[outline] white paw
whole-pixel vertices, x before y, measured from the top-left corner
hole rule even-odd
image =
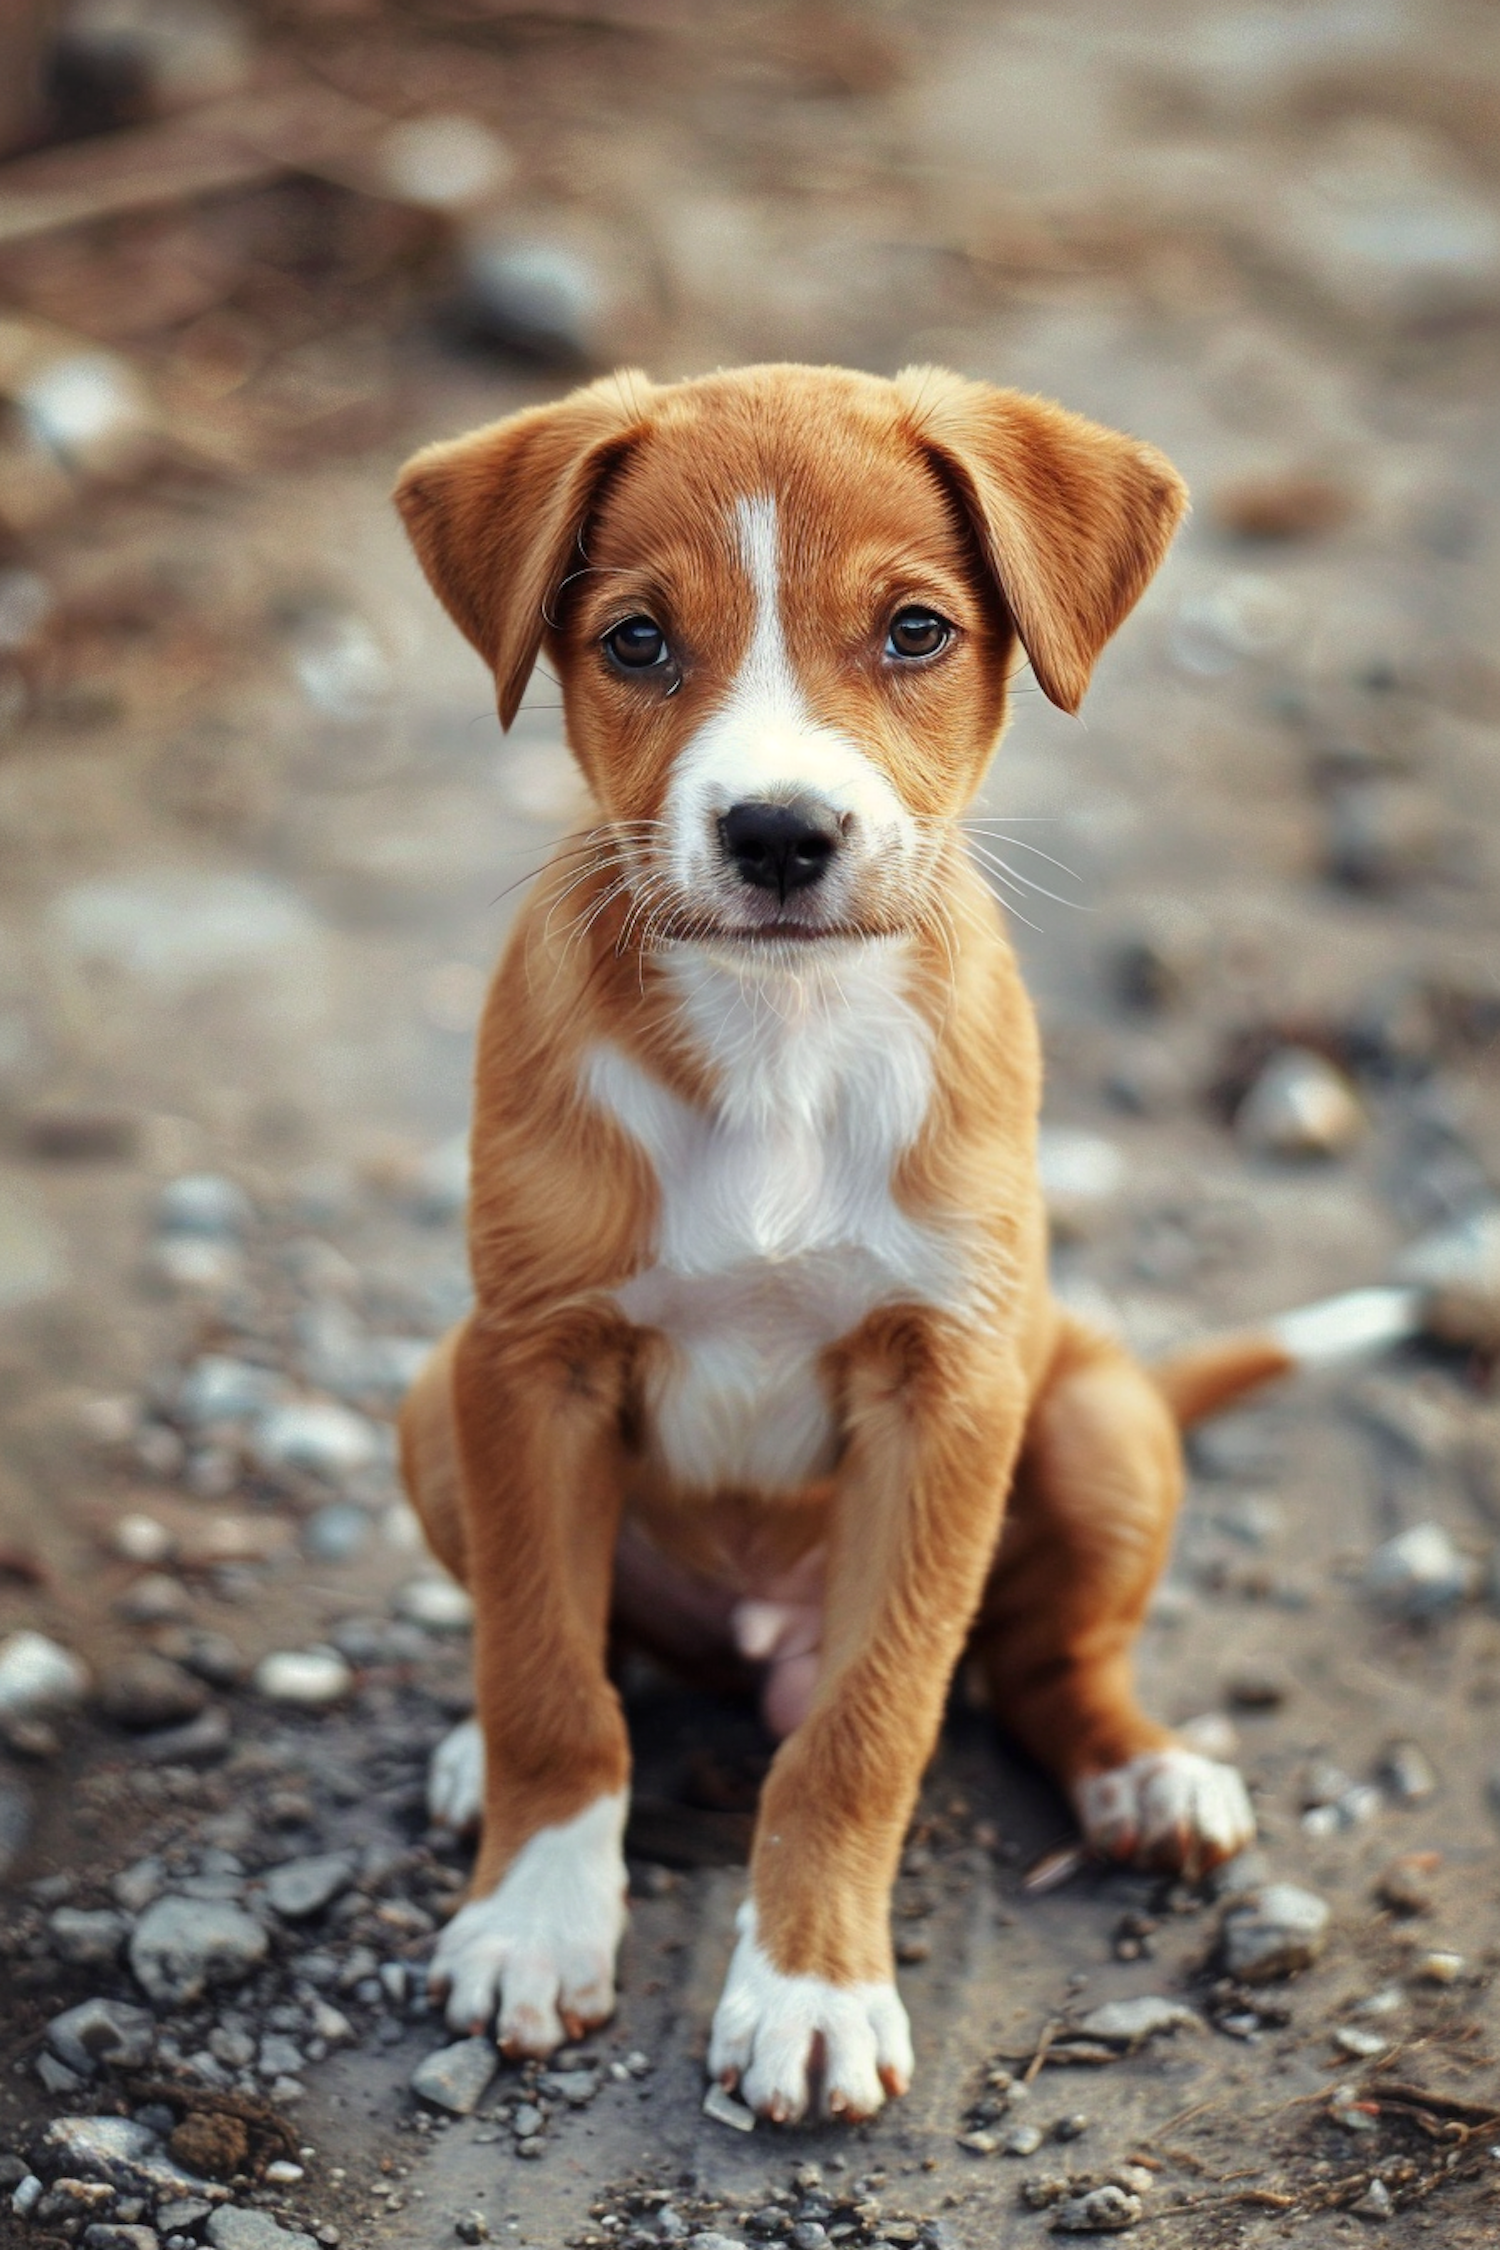
[[[737,2088],[751,2108],[777,2122],[797,2122],[815,2108],[853,2121],[874,2115],[887,2096],[905,2093],[912,2075],[913,2059],[908,2017],[893,1982],[837,1986],[811,1975],[786,1975],[776,1970],[759,1944],[753,1903],[746,1901],[737,1916],[740,1934],[713,2022],[708,2061],[710,2075]]]
[[[472,1717],[455,1726],[434,1749],[429,1765],[427,1784],[427,1804],[430,1822],[462,1834],[478,1825],[483,1808],[485,1763],[483,1734],[478,1720]]]
[[[464,1905],[441,1935],[429,1973],[429,1988],[437,1999],[446,1994],[446,2023],[463,2035],[482,2032],[498,2017],[497,2042],[505,2054],[542,2057],[608,2019],[615,2007],[614,1962],[625,1923],[626,1872],[622,1849],[627,1800],[624,1791],[599,1798],[568,1822],[541,1830],[524,1845],[492,1894]]]
[[[1075,1790],[1076,1809],[1089,1844],[1104,1856],[1196,1875],[1233,1856],[1255,1839],[1255,1819],[1242,1778],[1232,1767],[1182,1748],[1173,1747],[1140,1756],[1122,1767],[1083,1780]]]

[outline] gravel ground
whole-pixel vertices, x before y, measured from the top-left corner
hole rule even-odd
[[[1491,13],[1456,6],[1096,8],[671,8],[621,11],[261,10],[256,36],[383,113],[472,110],[515,160],[501,206],[358,291],[249,384],[241,463],[104,483],[0,555],[0,1572],[0,2240],[115,2250],[603,2243],[1031,2245],[1049,2232],[1132,2232],[1169,2250],[1360,2236],[1481,2245],[1500,2228],[1500,1768],[1497,862],[1500,50]],[[702,2060],[767,1744],[751,1711],[626,1673],[638,1767],[620,2017],[544,2071],[448,2039],[422,1996],[433,1933],[462,1897],[467,1852],[426,1825],[421,1781],[430,1745],[469,1705],[466,1602],[423,1556],[394,1473],[390,1416],[416,1361],[463,1306],[463,1138],[471,1029],[517,886],[576,815],[549,681],[502,743],[481,673],[421,588],[383,497],[403,451],[565,381],[515,346],[673,373],[754,355],[951,364],[1056,396],[1163,445],[1194,486],[1196,514],[1074,723],[1024,689],[985,807],[1048,1047],[1047,1170],[1061,1288],[1146,1350],[1394,1273],[1436,1234],[1442,1339],[1356,1374],[1302,1384],[1202,1431],[1179,1548],[1141,1647],[1149,1705],[1245,1769],[1262,1844],[1206,1890],[1076,1866],[1063,1804],[999,1745],[959,1684],[898,1885],[897,1948],[919,2056],[913,2095],[872,2126],[779,2132],[703,2111]],[[131,317],[99,272],[200,273],[154,214],[77,237],[73,260],[0,260],[8,300],[166,369],[173,351],[224,364],[223,306]],[[548,255],[556,335],[520,337],[515,257]],[[290,283],[234,298],[234,320],[289,318]]]

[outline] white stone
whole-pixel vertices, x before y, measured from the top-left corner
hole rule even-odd
[[[1324,1058],[1311,1050],[1293,1047],[1273,1055],[1241,1104],[1236,1119],[1237,1135],[1255,1152],[1283,1158],[1330,1157],[1346,1153],[1362,1136],[1366,1128],[1365,1114],[1349,1082]]]
[[[335,1401],[306,1400],[274,1407],[261,1416],[252,1433],[252,1450],[258,1465],[268,1473],[304,1472],[335,1481],[374,1465],[383,1448],[370,1419]]]
[[[249,1230],[255,1215],[248,1196],[238,1184],[218,1174],[197,1173],[181,1175],[163,1187],[157,1202],[156,1224],[163,1233],[236,1240]]]
[[[1310,1966],[1321,1955],[1326,1943],[1331,1910],[1323,1899],[1298,1885],[1273,1882],[1233,1903],[1224,1914],[1222,1933],[1225,1964],[1229,1974],[1251,1983],[1290,1976]]]
[[[468,1630],[472,1625],[474,1611],[472,1599],[465,1589],[446,1576],[425,1575],[411,1581],[398,1591],[393,1604],[396,1614],[431,1631],[459,1632]]]
[[[1377,1549],[1366,1566],[1365,1585],[1370,1595],[1384,1606],[1413,1619],[1435,1614],[1458,1604],[1476,1589],[1478,1566],[1458,1550],[1444,1526],[1432,1521],[1412,1526]]]
[[[1183,2029],[1200,2031],[1204,2024],[1195,2011],[1184,2004],[1159,1995],[1143,1995],[1106,2003],[1090,2012],[1079,2024],[1080,2033],[1104,2042],[1132,2047],[1158,2035]]]
[[[412,118],[392,127],[381,139],[378,160],[384,185],[395,198],[421,207],[445,212],[461,210],[498,193],[513,174],[514,160],[503,142],[479,120],[461,113]]]
[[[1410,1246],[1397,1262],[1397,1279],[1417,1286],[1424,1294],[1424,1324],[1430,1332],[1445,1341],[1485,1350],[1500,1348],[1500,1204],[1489,1204]]]
[[[1093,1233],[1117,1205],[1128,1174],[1125,1159],[1115,1144],[1099,1134],[1064,1127],[1042,1126],[1038,1142],[1038,1165],[1049,1221],[1055,1235],[1065,1239],[1083,1237]]]
[[[142,1513],[132,1512],[118,1519],[111,1534],[111,1543],[117,1555],[134,1564],[152,1566],[169,1560],[175,1549],[175,1541],[170,1531],[156,1519]]]
[[[252,1680],[257,1691],[271,1701],[314,1708],[329,1706],[349,1694],[354,1676],[347,1662],[333,1650],[317,1649],[305,1651],[285,1651],[268,1654],[256,1667]]]
[[[53,1710],[75,1708],[85,1699],[90,1683],[89,1669],[77,1656],[40,1633],[25,1628],[0,1643],[0,1716],[21,1719]]]

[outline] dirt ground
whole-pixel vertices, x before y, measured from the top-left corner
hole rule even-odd
[[[101,2239],[47,2120],[146,2112],[250,2211],[347,2249],[690,2240],[1027,2245],[1122,2166],[1140,2239],[1164,2246],[1499,2239],[1500,1412],[1490,1358],[1429,1350],[1290,1389],[1203,1431],[1178,1550],[1140,1649],[1149,1707],[1238,1747],[1271,1876],[1307,1887],[1332,1909],[1326,1948],[1305,1975],[1231,1990],[1216,1957],[1222,1897],[1085,1867],[1041,1887],[1027,1873],[1071,1838],[1067,1808],[998,1744],[959,1684],[899,1883],[897,1937],[919,2065],[911,2098],[859,2129],[736,2132],[702,2113],[702,2060],[767,1744],[752,1714],[631,1669],[633,1908],[617,2022],[550,2077],[505,2068],[463,2117],[414,2102],[407,2080],[442,2038],[419,1974],[467,1856],[424,1823],[425,1753],[468,1703],[464,1622],[419,1552],[393,1474],[388,1423],[418,1349],[464,1305],[461,1154],[474,1018],[518,890],[576,813],[553,684],[541,677],[502,739],[483,673],[424,589],[385,498],[404,452],[626,358],[665,376],[773,356],[894,368],[924,358],[1052,396],[1160,444],[1194,488],[1193,519],[1071,722],[1024,682],[985,801],[1048,1053],[1047,1121],[1082,1177],[1056,1187],[1059,1286],[1149,1351],[1389,1274],[1406,1244],[1487,1202],[1500,1184],[1500,659],[1500,21],[1489,7],[1350,0],[1274,5],[711,5],[633,0],[268,0],[240,21],[237,99],[305,103],[233,171],[59,227],[15,219],[33,197],[108,175],[110,134],[18,155],[0,193],[0,933],[0,1637],[38,1630],[89,1668],[58,1709],[0,1715],[0,2240],[275,2250],[182,2193],[123,2188]],[[70,2073],[46,2027],[74,2002],[145,1998],[125,1955],[156,1890],[250,1909],[270,1948],[242,1983],[153,2001],[152,2052]],[[43,457],[10,333],[104,358],[153,402],[121,454],[72,438]],[[458,113],[488,128],[492,178],[472,210],[373,186],[371,124]],[[1323,1154],[1279,1155],[1255,1130],[1247,1092],[1285,1049],[1333,1071]],[[1156,1993],[1202,2020],[1123,2054],[1071,2033],[1102,2002]],[[1438,1526],[1450,1581],[1379,1592],[1369,1558],[1415,1527]],[[341,1651],[326,1706],[280,1700],[257,1667],[270,1652]],[[546,337],[493,279],[495,244],[553,275]],[[277,1863],[334,1855],[342,1872],[312,1910],[272,1909]],[[180,130],[142,81],[102,120],[116,135]],[[315,1445],[271,1411],[335,1398]]]

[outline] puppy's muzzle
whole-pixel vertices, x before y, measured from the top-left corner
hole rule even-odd
[[[831,808],[815,800],[799,798],[787,803],[753,800],[734,805],[718,821],[723,856],[747,887],[774,893],[783,905],[793,891],[810,888],[823,881],[843,841],[843,824]]]

